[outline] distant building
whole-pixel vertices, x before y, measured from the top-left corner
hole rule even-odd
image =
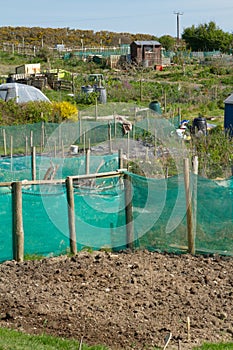
[[[19,66],[15,68],[15,73],[18,74],[35,74],[40,73],[40,63],[34,63],[32,64],[26,64]]]
[[[228,131],[232,137],[233,133],[233,94],[231,94],[224,102],[225,106],[224,111],[224,129]]]
[[[130,48],[131,60],[132,62],[145,67],[152,67],[161,66],[162,64],[162,54],[161,50],[162,46],[158,41],[135,41],[130,44]]]

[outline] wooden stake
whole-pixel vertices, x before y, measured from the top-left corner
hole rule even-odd
[[[45,137],[44,122],[42,122],[41,127],[41,155],[42,153],[44,148],[45,138]],[[43,112],[41,113],[42,115],[43,117]]]
[[[54,158],[56,158],[57,152],[56,139],[54,142]]]
[[[85,164],[86,166],[86,170],[85,171],[87,175],[90,173],[90,149],[87,149],[86,154],[86,160],[85,158],[86,162]]]
[[[118,151],[118,169],[123,169],[123,151],[124,150],[120,149]]]
[[[68,207],[68,217],[69,225],[70,245],[70,249],[72,254],[76,254],[77,252],[76,238],[75,221],[75,213],[74,196],[73,185],[73,181],[71,177],[67,177],[66,180],[67,197]]]
[[[95,119],[97,122],[98,116],[98,105],[97,96],[95,99]]]
[[[134,246],[134,234],[133,219],[132,200],[132,190],[131,177],[127,174],[125,174],[124,177],[125,198],[125,205],[126,225],[126,246],[131,250],[133,250]]]
[[[10,156],[12,160],[13,154],[13,136],[10,136]]]
[[[82,122],[81,111],[79,111],[79,133],[80,143],[82,143]]]
[[[27,157],[28,153],[28,138],[26,135],[25,140],[25,154]]]
[[[188,243],[188,249],[189,253],[194,254],[195,254],[195,245],[193,231],[192,211],[191,195],[190,190],[190,183],[189,164],[189,160],[190,159],[186,158],[184,160],[184,181],[185,185],[186,201],[186,209],[187,223]]]
[[[61,142],[62,152],[62,158],[64,158],[64,145],[63,138]]]
[[[190,318],[188,315],[187,320],[187,335],[188,341],[190,341],[190,337],[191,339],[190,334]]]
[[[194,175],[193,184],[193,230],[194,240],[196,237],[197,219],[197,189],[198,171],[198,156],[194,156],[193,163],[193,171]]]
[[[6,140],[6,133],[4,128],[3,130],[3,141],[4,153],[5,157],[7,155]]]
[[[117,136],[117,126],[116,117],[114,114],[114,136],[115,140]]]
[[[127,137],[127,158],[129,161],[130,153],[130,132],[128,132]]]
[[[30,146],[33,147],[33,132],[31,129],[30,136]]]
[[[23,228],[22,207],[22,183],[20,182],[15,182],[13,183],[12,184],[12,200],[13,216],[12,214],[13,222],[13,259],[21,263],[24,259],[24,233]]]
[[[111,125],[109,121],[108,126],[108,133],[109,147],[109,152],[111,155],[112,151],[112,146],[111,131]]]
[[[36,180],[36,148],[34,145],[31,149],[31,168],[32,180]]]

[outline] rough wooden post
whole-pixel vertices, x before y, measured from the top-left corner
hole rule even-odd
[[[61,142],[62,154],[62,158],[64,158],[64,142],[62,138]]]
[[[44,122],[42,122],[41,127],[41,154],[43,153],[45,142],[45,131]],[[41,112],[41,117],[43,117],[43,112]]]
[[[67,199],[68,205],[68,218],[69,224],[70,244],[70,249],[72,254],[76,254],[77,252],[76,238],[75,221],[75,211],[74,198],[73,185],[73,181],[71,177],[67,177],[66,180]]]
[[[22,205],[22,183],[20,182],[15,182],[13,183],[12,184],[12,206],[13,236],[13,259],[17,261],[22,262],[24,259],[24,235],[23,226]]]
[[[95,101],[95,119],[97,122],[98,116],[98,101],[96,96]]]
[[[118,151],[118,169],[123,169],[123,151],[124,150],[120,149]]]
[[[186,201],[186,211],[187,223],[188,243],[188,252],[192,254],[195,254],[195,243],[193,231],[192,209],[191,196],[190,187],[190,183],[189,164],[189,159],[185,157],[184,162],[184,181],[185,185]]]
[[[28,154],[28,138],[26,135],[25,140],[25,156],[29,155]]]
[[[34,146],[32,147],[31,148],[31,168],[32,180],[36,180],[36,147]]]
[[[54,158],[56,158],[57,154],[57,148],[56,139],[54,142]]]
[[[127,174],[125,174],[124,177],[125,198],[125,205],[126,225],[126,244],[129,249],[133,250],[134,246],[134,234],[133,219],[132,200],[132,190],[131,177]]]
[[[12,160],[13,154],[13,136],[10,136],[10,156]]]
[[[130,132],[128,132],[127,137],[127,158],[129,162],[130,154]]]
[[[198,171],[198,156],[194,156],[193,161],[193,171],[194,175],[193,184],[193,231],[194,239],[196,238],[197,224],[197,189]]]
[[[6,140],[6,133],[4,128],[3,130],[3,141],[4,153],[5,157],[7,155]]]
[[[31,129],[30,134],[30,146],[33,147],[33,132]]]
[[[86,153],[85,162],[85,173],[88,175],[90,172],[90,149],[87,149]]]
[[[109,152],[111,155],[112,151],[112,145],[111,130],[111,124],[109,121],[108,126],[108,133],[109,147]]]

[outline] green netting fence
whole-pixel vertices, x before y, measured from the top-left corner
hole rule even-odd
[[[25,254],[57,255],[69,251],[69,231],[66,187],[64,183],[39,184],[33,185],[23,181],[32,179],[31,168],[32,157],[24,151],[32,144],[41,152],[36,157],[36,179],[43,180],[50,165],[58,167],[53,180],[65,179],[69,176],[84,175],[86,171],[85,164],[86,159],[82,152],[73,156],[69,152],[71,144],[76,144],[83,150],[87,147],[88,142],[99,147],[100,155],[90,155],[90,173],[105,173],[119,168],[118,153],[107,154],[108,148],[102,148],[102,144],[108,145],[109,136],[126,140],[126,153],[128,134],[124,134],[122,123],[82,120],[76,123],[57,124],[53,123],[40,123],[31,125],[0,127],[0,151],[3,156],[6,146],[8,155],[10,150],[14,149],[14,157],[4,156],[0,158],[0,182],[8,182],[7,186],[0,186],[0,261],[13,258],[12,237],[13,226],[12,221],[12,193],[11,182],[22,181],[23,225],[25,240]],[[186,252],[188,247],[186,216],[186,204],[183,174],[159,179],[144,177],[129,172],[132,183],[133,195],[132,199],[133,215],[134,241],[135,248],[145,248],[157,251]],[[114,250],[125,249],[127,245],[127,231],[125,207],[125,191],[121,176],[107,179],[90,179],[74,185],[75,222],[78,250],[88,247],[92,249],[108,248]],[[215,181],[192,175],[193,210],[195,207],[195,239],[196,251],[202,253],[215,253],[233,256],[232,188],[233,179]],[[155,142],[155,130],[159,136],[172,151],[175,157],[183,158],[183,151],[175,140],[171,139],[171,126],[164,120],[144,118],[131,129],[130,138],[137,136],[140,145],[140,138],[147,140],[149,146]],[[145,159],[145,148],[136,150],[136,144],[131,142],[132,151],[142,152],[141,159]],[[132,119],[135,112],[133,107],[130,112]],[[15,148],[23,156],[16,156]],[[95,110],[89,113],[93,117]],[[65,146],[65,153],[60,151]]]
[[[181,253],[187,252],[188,246],[186,216],[186,208],[183,175],[171,177],[166,179],[150,179],[130,173],[133,192],[132,204],[133,208],[134,248],[145,248],[153,251]],[[96,179],[91,183],[84,183],[74,187],[75,221],[77,240],[77,249],[80,250],[84,248],[121,250],[127,248],[127,230],[125,208],[125,192],[121,177],[110,179]],[[52,256],[69,252],[69,232],[66,187],[62,184],[38,185],[24,185],[22,190],[23,212],[23,224],[25,240],[25,254],[36,254],[46,256]],[[210,254],[233,255],[232,189],[233,179],[218,181],[207,180],[193,174],[192,179],[197,181],[197,192],[195,198],[196,204],[196,231],[195,238],[196,252]],[[0,234],[0,260],[13,259],[12,241],[12,193],[10,186],[1,188],[0,201],[0,215],[1,219]]]

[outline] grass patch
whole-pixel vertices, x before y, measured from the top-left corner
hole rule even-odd
[[[107,350],[107,348],[102,346],[93,346],[89,347],[83,343],[81,347],[80,346],[79,342],[75,340],[69,340],[61,338],[44,335],[40,335],[38,336],[25,334],[21,332],[16,331],[3,328],[0,328],[0,350],[32,350],[30,349],[37,350],[79,350],[79,346],[83,350]]]
[[[206,343],[201,346],[202,347],[196,347],[192,349],[195,350],[233,350],[233,343],[218,343],[214,344],[208,343]]]

